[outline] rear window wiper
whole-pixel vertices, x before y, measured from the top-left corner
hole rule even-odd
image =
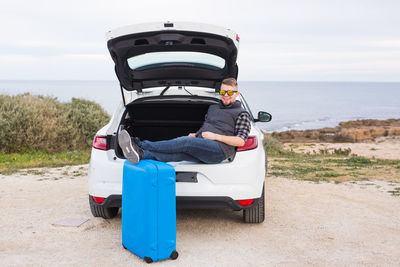
[[[164,95],[166,91],[170,88],[170,85],[169,85],[165,88],[164,88],[160,94],[160,96]]]
[[[185,86],[183,86],[183,89],[188,93],[191,95],[194,95],[192,93],[187,90]]]
[[[164,88],[160,94],[160,96],[163,96],[165,93],[170,87],[170,85],[169,85],[165,88]],[[193,95],[193,94],[186,89],[184,85],[183,88],[188,94]]]

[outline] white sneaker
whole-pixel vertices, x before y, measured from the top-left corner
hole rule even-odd
[[[129,134],[126,130],[121,130],[119,133],[118,137],[118,141],[119,145],[121,148],[124,155],[129,161],[129,162],[133,164],[137,164],[140,160],[140,157],[139,152],[140,148],[134,143],[132,143],[131,138]]]

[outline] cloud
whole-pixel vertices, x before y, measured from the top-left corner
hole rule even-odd
[[[19,70],[24,69],[26,74],[38,79],[89,79],[108,75],[113,76],[112,61],[106,46],[105,32],[113,28],[138,23],[157,21],[194,21],[219,25],[236,30],[241,38],[241,46],[239,54],[239,67],[242,78],[259,80],[268,79],[279,80],[307,79],[312,80],[333,79],[400,79],[400,69],[396,63],[400,58],[400,17],[397,13],[400,8],[400,1],[392,0],[374,1],[341,0],[329,1],[307,0],[283,0],[279,1],[267,0],[244,1],[226,0],[217,1],[207,0],[194,2],[174,0],[168,1],[143,1],[117,0],[112,3],[106,0],[70,1],[59,1],[43,0],[31,1],[17,0],[3,2],[0,11],[0,23],[4,26],[0,38],[0,63],[1,77],[13,79],[19,78]],[[375,72],[371,75],[361,74]],[[98,73],[92,74],[95,69]]]
[[[109,55],[105,54],[65,54],[58,57],[63,60],[88,60],[105,61],[110,61],[111,59],[111,57]]]
[[[243,80],[255,80],[318,81],[331,81],[335,80],[360,81],[399,81],[400,59],[400,50],[378,49],[367,43],[362,46],[349,43],[349,47],[308,46],[296,44],[283,45],[279,44],[262,44],[243,46],[239,54],[238,60],[240,77]]]
[[[103,42],[93,42],[78,40],[54,40],[36,39],[31,40],[19,40],[4,42],[6,44],[11,45],[28,48],[47,48],[68,49],[95,49],[104,48],[105,46]]]
[[[384,40],[380,41],[372,42],[371,45],[372,46],[384,48],[392,48],[399,49],[400,51],[400,40]]]
[[[31,48],[45,48],[56,47],[57,45],[57,43],[53,41],[45,40],[18,40],[20,41],[5,42],[5,44],[10,45],[22,47]]]
[[[94,51],[102,50],[106,50],[106,45],[104,40],[103,42],[97,41],[73,40],[66,40],[50,39],[52,40],[45,39],[41,39],[17,39],[15,40],[11,39],[4,40],[0,40],[0,46],[7,47],[11,48],[12,47],[19,49],[34,49],[39,50],[37,49],[56,50],[96,50]]]
[[[41,61],[39,60],[41,59],[32,55],[15,54],[11,54],[1,55],[0,53],[0,62],[5,66],[11,64],[29,64],[37,62]]]

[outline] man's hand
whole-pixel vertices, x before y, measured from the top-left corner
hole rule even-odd
[[[202,132],[202,136],[204,139],[217,140],[218,140],[218,134],[213,133],[208,131],[204,132]]]
[[[188,136],[192,137],[196,137],[196,133],[189,133]]]
[[[242,146],[243,146],[245,142],[241,137],[235,136],[230,136],[222,135],[210,132],[206,131],[208,132],[202,132],[202,136],[204,139],[208,139],[222,142],[229,145],[237,147]]]

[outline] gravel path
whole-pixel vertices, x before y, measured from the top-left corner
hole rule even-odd
[[[391,195],[369,181],[370,185],[347,183],[343,184],[323,183],[319,184],[282,178],[266,178],[266,222],[256,225],[247,225],[243,223],[241,213],[228,210],[177,210],[177,249],[180,254],[176,261],[167,260],[154,265],[183,266],[261,266],[284,265],[315,265],[332,266],[355,265],[400,266],[400,197]],[[86,170],[87,166],[77,166],[46,170],[46,174],[32,174],[8,176],[0,176],[0,209],[3,216],[0,217],[0,266],[148,266],[142,260],[121,247],[121,216],[111,220],[93,218],[89,210],[87,192],[87,176],[78,174]],[[58,227],[51,225],[57,221],[71,218],[90,219],[79,227]],[[399,185],[388,185],[394,187]]]

